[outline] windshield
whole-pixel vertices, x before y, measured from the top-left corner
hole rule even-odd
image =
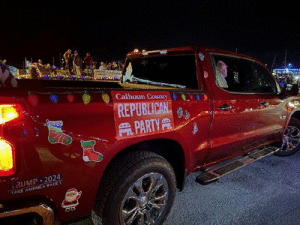
[[[161,86],[177,88],[186,88],[197,89],[198,87],[196,68],[195,57],[194,55],[182,55],[178,56],[163,56],[155,57],[141,58],[127,59],[127,60],[123,74],[123,82],[154,85],[157,86]]]

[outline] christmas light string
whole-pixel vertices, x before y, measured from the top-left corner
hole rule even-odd
[[[46,92],[32,91],[28,91],[28,102],[33,106],[37,107],[39,102],[38,95],[49,95],[50,100],[54,103],[58,103],[59,97],[59,96],[64,95],[66,95],[66,97],[69,103],[75,102],[74,101],[74,94],[83,94],[82,96],[82,100],[85,105],[89,104],[91,102],[92,98],[90,94],[91,93],[101,93],[102,95],[102,99],[105,103],[109,103],[110,102],[110,98],[108,94],[105,91],[101,90],[102,91],[89,90],[85,89],[87,90],[79,91],[75,91],[69,92],[71,91],[63,92]]]
[[[103,102],[108,103],[110,103],[110,97],[105,91],[101,90],[96,90],[92,88],[91,89],[87,89],[79,91],[53,92],[49,92],[29,91],[28,94],[28,100],[33,106],[37,106],[39,102],[38,96],[36,95],[49,95],[50,97],[51,102],[56,103],[58,103],[59,97],[61,95],[66,95],[66,97],[69,103],[75,102],[74,101],[74,94],[82,94],[82,100],[85,105],[88,105],[92,100],[92,96],[90,95],[96,93],[101,93]],[[206,94],[202,93],[180,92],[173,92],[171,96],[172,96],[173,100],[181,100],[185,101],[192,100],[207,100],[208,98]]]
[[[204,93],[200,93],[199,95],[199,93],[183,92],[173,92],[172,95],[173,100],[179,100],[178,94],[181,98],[181,100],[185,101],[190,100],[194,100],[194,96],[196,96],[196,100],[201,100],[201,96],[203,96],[202,98],[203,100],[207,100],[208,98],[206,94]],[[189,99],[187,97],[188,95]]]

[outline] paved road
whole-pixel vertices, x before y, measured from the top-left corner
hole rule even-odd
[[[287,157],[283,157],[269,156],[251,164],[222,178],[217,182],[204,186],[194,182],[197,173],[188,177],[184,191],[177,194],[173,208],[165,224],[168,225],[201,225],[207,224],[226,225],[255,225],[269,224],[276,225],[300,225],[300,153]]]
[[[183,192],[178,192],[171,213],[165,223],[165,225],[283,225],[300,225],[300,153],[287,157],[283,157],[269,156],[251,164],[222,178],[217,182],[204,186],[194,182],[197,173],[192,174],[187,178],[185,188]],[[75,225],[87,224],[82,222]]]

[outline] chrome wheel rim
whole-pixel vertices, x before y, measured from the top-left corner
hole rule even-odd
[[[155,223],[163,212],[166,206],[168,198],[168,184],[166,178],[162,175],[158,173],[148,173],[137,180],[129,189],[122,200],[119,215],[121,224],[133,225],[155,224]]]
[[[284,134],[282,141],[282,143],[280,151],[287,152],[293,151],[299,145],[300,141],[300,131],[297,127],[293,126],[288,126]]]

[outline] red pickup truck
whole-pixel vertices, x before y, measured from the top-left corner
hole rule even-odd
[[[282,156],[286,156],[296,153],[300,147],[300,118],[298,90],[297,86],[286,86],[281,88],[265,66],[256,59],[240,54],[208,48],[182,47],[162,50],[137,52],[128,53],[120,82],[75,81],[71,80],[19,80],[16,88],[0,88],[0,224],[10,224],[16,220],[37,224],[66,223],[74,219],[78,220],[88,218],[92,213],[104,224],[162,224],[171,209],[177,188],[182,191],[186,175],[196,171],[200,172],[196,180],[203,185],[217,180],[222,176],[260,158],[273,153]]]

